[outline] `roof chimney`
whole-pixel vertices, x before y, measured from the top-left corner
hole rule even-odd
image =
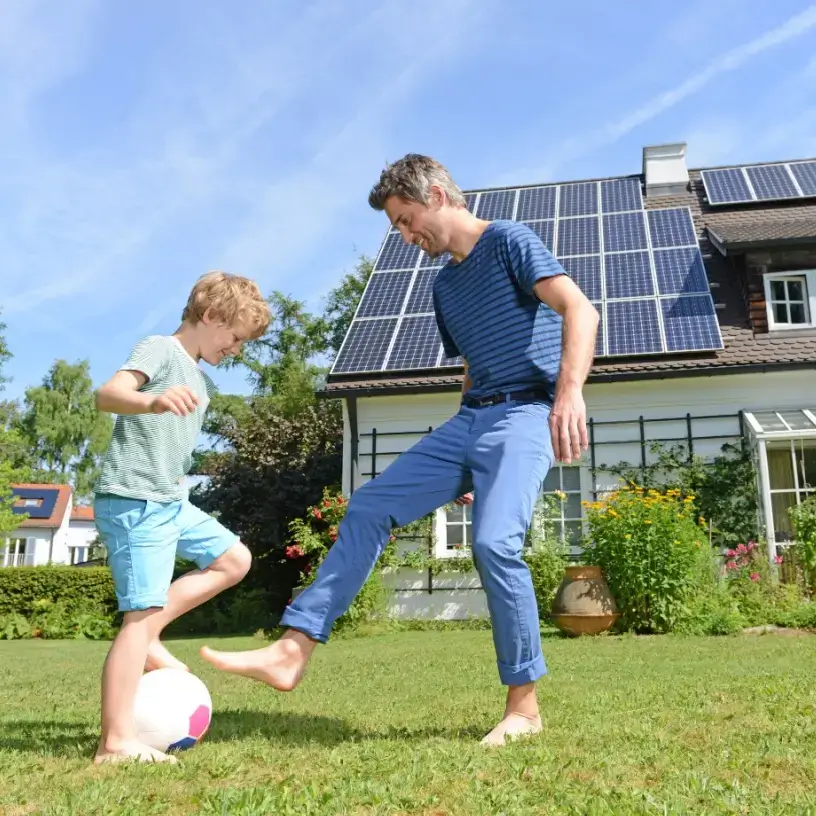
[[[686,164],[686,142],[652,146],[643,147],[643,172],[645,179],[645,189],[647,198],[675,195],[688,192],[689,176]]]

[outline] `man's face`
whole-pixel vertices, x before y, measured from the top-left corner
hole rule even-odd
[[[249,331],[240,320],[237,326],[229,326],[210,315],[209,310],[204,316],[199,326],[200,336],[200,352],[201,358],[211,365],[216,366],[224,359],[239,354],[243,345],[249,337]]]
[[[394,196],[389,197],[385,203],[385,211],[393,226],[398,229],[405,243],[417,245],[432,258],[438,257],[446,251],[449,238],[444,223],[441,204],[432,188],[431,200],[428,205]]]

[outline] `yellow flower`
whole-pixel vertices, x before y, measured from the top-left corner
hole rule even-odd
[[[561,490],[557,490],[553,492],[553,495],[557,497],[561,502],[565,501],[567,497],[565,493]]]
[[[644,524],[652,524],[652,521],[648,519],[646,519],[645,521],[644,519]]]

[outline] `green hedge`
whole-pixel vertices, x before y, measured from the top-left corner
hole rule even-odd
[[[36,602],[44,599],[63,604],[67,612],[86,609],[90,606],[100,606],[111,612],[117,608],[111,571],[106,567],[37,566],[0,569],[0,615],[15,613],[27,617],[34,615]]]

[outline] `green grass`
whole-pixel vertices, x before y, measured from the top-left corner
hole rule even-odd
[[[262,814],[421,814],[425,816],[523,814],[816,814],[816,652],[813,638],[751,637],[708,639],[606,637],[573,641],[546,637],[545,651],[552,674],[539,686],[545,734],[492,752],[477,744],[501,712],[503,693],[497,682],[489,631],[403,633],[338,640],[319,650],[300,690],[285,696],[243,679],[218,674],[197,661],[197,641],[177,641],[172,647],[209,685],[216,708],[211,732],[175,766],[92,767],[89,762],[97,740],[98,674],[109,644],[85,642],[0,642],[0,814]],[[235,638],[216,641],[226,650],[257,646],[259,641]]]

